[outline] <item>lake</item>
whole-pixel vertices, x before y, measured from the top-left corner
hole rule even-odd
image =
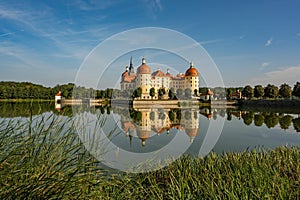
[[[67,120],[72,119],[76,127],[77,133],[85,147],[96,157],[107,166],[123,170],[127,170],[129,164],[136,166],[148,159],[156,160],[155,164],[160,160],[166,160],[166,158],[177,158],[184,154],[195,156],[204,156],[211,152],[219,154],[226,152],[240,152],[249,149],[260,148],[269,149],[281,146],[300,146],[300,112],[293,109],[249,109],[227,108],[167,108],[162,106],[156,105],[146,108],[134,108],[127,106],[100,107],[78,106],[66,106],[61,109],[56,110],[53,102],[46,102],[42,103],[0,103],[0,117],[5,120],[26,119],[33,115],[36,120],[40,117],[55,115]]]

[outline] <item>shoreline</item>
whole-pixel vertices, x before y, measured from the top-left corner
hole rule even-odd
[[[21,102],[19,103],[24,102],[53,102],[56,100],[52,99],[0,99],[0,102],[14,102],[18,103]]]

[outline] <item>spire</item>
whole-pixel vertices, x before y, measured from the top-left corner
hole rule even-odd
[[[142,64],[146,64],[146,61],[144,57],[142,59]]]
[[[129,73],[132,74],[134,74],[134,68],[132,62],[132,57],[131,55],[130,62]]]
[[[126,70],[128,73],[128,66],[126,64]]]
[[[193,62],[191,60],[190,64],[190,68],[193,68],[194,66]]]

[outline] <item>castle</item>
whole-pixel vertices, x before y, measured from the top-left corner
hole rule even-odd
[[[175,92],[179,89],[185,90],[186,89],[190,89],[191,93],[193,94],[195,90],[199,91],[199,74],[196,68],[194,68],[193,63],[190,63],[190,67],[186,70],[185,74],[180,73],[175,76],[171,75],[169,68],[166,73],[163,72],[159,69],[151,74],[151,69],[146,63],[145,57],[142,60],[142,64],[137,68],[137,72],[135,74],[134,68],[132,62],[132,56],[130,62],[130,67],[126,66],[126,70],[122,73],[120,86],[122,91],[127,90],[133,90],[140,87],[142,91],[141,99],[151,99],[150,93],[150,89],[153,88],[155,89],[155,96],[153,96],[153,99],[158,99],[158,93],[159,89],[164,89],[168,92],[172,87]]]

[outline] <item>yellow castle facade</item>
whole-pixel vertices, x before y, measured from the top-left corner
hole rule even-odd
[[[155,89],[155,94],[154,99],[158,99],[158,93],[159,89],[164,89],[168,92],[169,89],[173,88],[175,92],[179,89],[185,90],[187,88],[191,90],[191,93],[194,93],[194,91],[199,89],[199,74],[197,70],[191,61],[190,66],[186,71],[185,74],[181,73],[174,76],[171,74],[169,68],[166,73],[165,73],[159,69],[151,73],[151,69],[146,63],[145,57],[142,59],[142,63],[137,69],[136,73],[135,73],[131,57],[130,62],[130,67],[126,66],[126,70],[122,73],[121,78],[120,87],[122,91],[127,90],[133,90],[140,87],[142,91],[141,99],[151,99],[150,93],[150,89],[153,88]]]

